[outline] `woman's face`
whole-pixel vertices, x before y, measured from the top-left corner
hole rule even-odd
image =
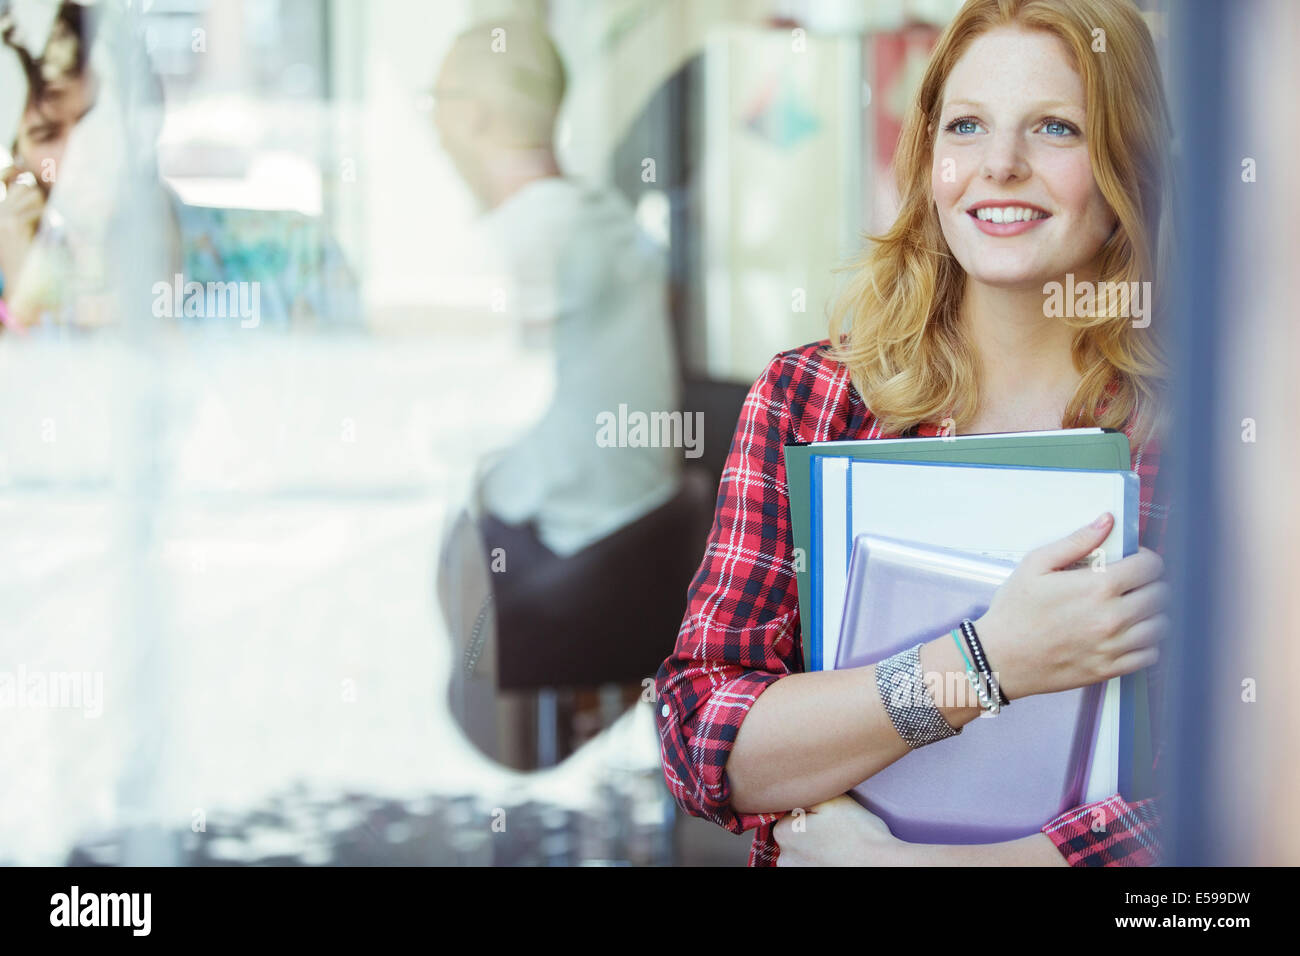
[[[45,89],[40,103],[27,106],[21,119],[16,142],[16,153],[23,166],[35,175],[42,191],[48,195],[58,176],[72,130],[93,105],[92,84],[87,76],[51,81]]]
[[[1094,180],[1085,137],[1085,98],[1082,79],[1072,67],[1066,47],[1053,34],[1010,27],[991,30],[972,41],[949,75],[943,94],[933,156],[931,184],[944,237],[957,261],[973,280],[1004,289],[1037,289],[1067,273],[1085,273],[1117,222]]]

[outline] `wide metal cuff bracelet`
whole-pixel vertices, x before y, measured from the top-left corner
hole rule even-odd
[[[918,644],[876,664],[876,683],[887,714],[900,736],[913,749],[959,734],[960,730],[951,727],[937,707],[924,683],[919,654],[922,645]]]

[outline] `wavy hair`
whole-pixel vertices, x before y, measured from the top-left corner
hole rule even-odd
[[[59,6],[43,51],[30,51],[10,7],[0,10],[0,42],[11,49],[17,57],[27,80],[29,104],[39,105],[45,96],[47,86],[56,80],[81,76],[85,73],[95,34],[98,12],[72,0],[65,0]]]
[[[944,86],[951,70],[974,38],[995,27],[1014,26],[1051,33],[1064,42],[1083,81],[1086,99],[1086,137],[1093,175],[1118,224],[1099,252],[1098,282],[1150,282],[1151,328],[1135,328],[1115,307],[1061,320],[1074,328],[1072,358],[1083,379],[1066,407],[1062,427],[1123,427],[1134,417],[1134,441],[1142,441],[1158,426],[1168,368],[1154,330],[1163,328],[1159,279],[1167,272],[1171,175],[1167,147],[1172,132],[1154,44],[1145,23],[1131,0],[969,0],[938,40],[894,156],[902,205],[893,226],[837,271],[850,274],[830,313],[830,357],[847,364],[854,387],[885,430],[902,432],[951,413],[956,422],[971,420],[979,405],[979,382],[974,350],[958,317],[966,275],[944,240],[930,185],[932,153]],[[1098,36],[1103,37],[1105,53],[1092,52]]]

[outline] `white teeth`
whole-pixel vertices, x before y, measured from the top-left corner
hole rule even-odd
[[[1035,220],[1045,218],[1046,214],[1026,207],[1016,206],[1006,207],[983,207],[975,211],[976,217],[984,221],[990,221],[996,223],[1004,223]]]

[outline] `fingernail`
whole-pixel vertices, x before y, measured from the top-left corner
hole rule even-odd
[[[1103,513],[1103,514],[1092,523],[1091,527],[1096,528],[1100,528],[1104,526],[1110,513]]]

